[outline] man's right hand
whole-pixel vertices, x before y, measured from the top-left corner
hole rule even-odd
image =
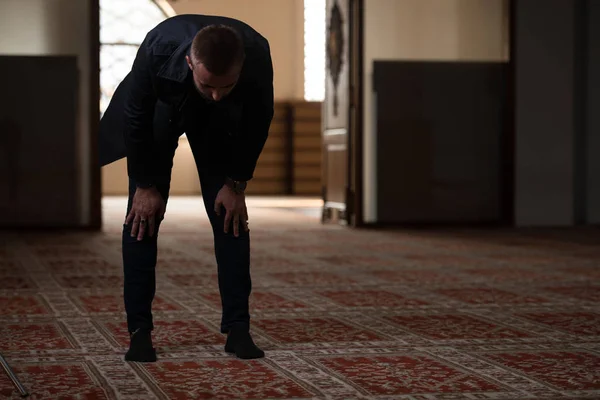
[[[153,236],[155,231],[156,221],[161,219],[164,215],[166,206],[162,197],[156,188],[152,187],[150,188],[137,188],[133,200],[132,207],[125,221],[127,225],[133,223],[131,230],[131,236],[135,238],[136,234],[138,240],[142,240],[146,232],[149,236]]]

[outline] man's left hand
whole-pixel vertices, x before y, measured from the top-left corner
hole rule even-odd
[[[217,215],[221,216],[221,207],[224,207],[226,212],[224,223],[224,232],[227,233],[233,219],[233,232],[235,237],[239,237],[239,227],[241,222],[244,228],[244,231],[248,232],[248,216],[244,193],[236,193],[228,185],[224,185],[219,191],[215,200],[214,210]]]

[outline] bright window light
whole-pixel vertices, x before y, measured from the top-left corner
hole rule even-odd
[[[148,31],[167,18],[167,14],[152,0],[100,0],[100,82],[101,88],[100,111],[103,115],[118,85],[130,71],[137,52]]]
[[[323,101],[325,93],[326,53],[326,4],[325,0],[304,0],[304,97],[306,101]]]

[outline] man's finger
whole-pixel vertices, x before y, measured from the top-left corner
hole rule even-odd
[[[138,241],[141,241],[143,238],[146,231],[146,226],[147,222],[146,217],[142,217],[139,224],[139,230],[137,238]]]
[[[228,233],[229,229],[229,224],[230,226],[232,216],[232,212],[228,210],[227,210],[224,221],[224,232],[227,233]]]
[[[214,209],[215,212],[219,217],[221,208],[222,204],[222,203],[218,198],[215,202]]]
[[[132,222],[131,233],[131,237],[135,237],[137,234],[140,220],[140,216],[136,214]]]
[[[239,228],[240,218],[239,213],[235,213],[234,217],[233,218],[233,226],[234,236],[237,237],[239,236]]]
[[[135,216],[135,211],[134,213],[133,208],[126,217],[125,224],[128,225],[132,222]]]
[[[151,216],[148,220],[147,224],[148,226],[148,234],[151,238],[154,235],[155,231],[155,227],[156,221],[154,216]]]
[[[249,231],[248,222],[249,217],[248,214],[247,206],[244,202],[244,216],[243,214],[244,228],[245,232],[247,232]]]

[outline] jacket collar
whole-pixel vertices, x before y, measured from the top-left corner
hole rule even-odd
[[[167,61],[158,72],[158,77],[159,77],[182,83],[184,82],[190,72],[189,67],[184,57],[189,54],[191,48],[192,38],[190,40],[183,42],[171,55]]]

